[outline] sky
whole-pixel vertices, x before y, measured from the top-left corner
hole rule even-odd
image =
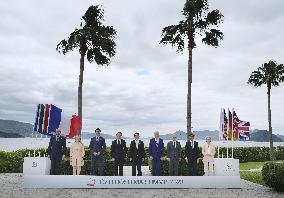
[[[38,103],[54,104],[63,109],[64,114],[71,115],[77,112],[77,96],[80,54],[75,50],[64,56],[56,51],[56,45],[78,27],[85,12],[90,5],[101,5],[104,10],[105,18],[104,24],[113,26],[117,31],[117,53],[108,67],[99,67],[94,63],[85,63],[83,91],[83,131],[93,132],[98,126],[104,133],[113,134],[120,130],[127,136],[139,131],[142,137],[148,137],[158,130],[163,134],[181,130],[186,131],[187,62],[188,58],[187,51],[182,54],[176,53],[175,47],[159,45],[162,28],[169,25],[177,24],[183,17],[181,13],[185,0],[110,0],[84,1],[52,0],[46,1],[30,0],[24,1],[23,0],[0,1],[0,118],[25,122],[34,123],[36,107]],[[246,84],[251,72],[270,60],[284,64],[284,19],[284,0],[214,0],[209,0],[210,9],[219,9],[224,16],[224,23],[218,27],[224,34],[224,39],[218,48],[206,46],[201,42],[201,38],[197,36],[197,47],[193,51],[192,115],[193,130],[219,130],[220,108],[234,108],[240,120],[250,121],[252,129],[268,129],[266,87],[256,88]],[[283,105],[284,93],[284,82],[281,86],[272,88],[271,104],[272,112],[272,125],[274,133],[284,135]]]

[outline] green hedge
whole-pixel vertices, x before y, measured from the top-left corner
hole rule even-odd
[[[284,163],[274,162],[267,162],[269,163],[265,163],[262,170],[262,174],[264,182],[270,187],[271,187],[277,190],[277,191],[281,191],[284,192]]]
[[[23,159],[34,152],[33,150],[29,149],[23,149],[16,151],[12,152],[8,152],[0,151],[0,173],[21,173],[23,168]],[[234,148],[234,158],[240,159],[240,162],[269,161],[269,147],[240,147],[238,148]],[[104,155],[105,157],[105,175],[113,175],[113,162],[111,162],[110,148],[107,147]],[[84,158],[85,164],[82,168],[82,174],[90,174],[90,149],[86,147],[85,150],[86,154]],[[179,175],[187,175],[187,164],[184,158],[186,149],[182,148],[182,159],[180,163],[180,171]],[[69,159],[67,156],[62,162],[62,174],[72,174],[72,168],[69,164]],[[277,160],[284,160],[284,147],[275,147],[275,153]],[[168,175],[168,161],[163,161],[162,164],[163,168],[162,175]],[[198,164],[198,175],[203,175],[203,164],[201,160]],[[46,149],[37,149],[36,152],[37,157],[40,151],[40,156],[46,155]],[[224,157],[226,157],[226,148],[220,148],[220,157],[222,152]],[[151,164],[149,159],[143,162],[144,167],[145,166],[149,165],[151,171]],[[125,165],[130,167],[131,163],[127,155]],[[199,152],[199,157],[202,158],[201,149],[200,147]],[[148,153],[148,148],[144,148],[147,155]],[[231,149],[229,149],[229,157],[231,157]],[[165,153],[167,152],[165,148]],[[69,154],[69,147],[68,152]],[[216,156],[217,158],[217,151]]]
[[[270,160],[269,151],[269,147],[236,147],[232,150],[234,150],[234,156],[232,156],[236,159],[239,159],[240,162],[259,162],[268,161]],[[274,147],[274,150],[276,157],[277,160],[284,160],[284,147],[282,146],[277,146],[279,147]],[[227,156],[226,151],[227,149],[223,147],[224,148],[220,148],[220,157],[222,152],[223,153],[225,154],[222,156],[226,157]],[[231,156],[231,150],[229,147],[229,159]],[[216,154],[217,156],[217,151]]]

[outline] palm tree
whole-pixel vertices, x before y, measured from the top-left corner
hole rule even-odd
[[[218,24],[223,22],[223,16],[218,9],[209,12],[208,0],[186,0],[182,13],[184,15],[185,19],[181,21],[176,25],[171,25],[163,28],[162,33],[162,38],[160,44],[166,45],[167,44],[177,47],[177,52],[182,53],[185,47],[185,43],[187,38],[187,46],[189,55],[188,62],[188,83],[187,106],[187,134],[189,135],[191,132],[191,95],[192,73],[192,51],[196,46],[195,37],[197,34],[203,37],[202,42],[210,46],[218,47],[221,40],[223,40],[223,33],[219,30],[213,28],[214,26],[218,28]]]
[[[273,147],[272,131],[271,116],[270,98],[272,85],[273,86],[279,86],[280,83],[284,81],[284,65],[282,64],[276,65],[278,64],[274,61],[269,61],[268,63],[264,63],[261,67],[258,67],[257,71],[253,71],[251,74],[247,83],[252,85],[255,87],[259,87],[263,85],[267,86],[268,106],[268,114],[269,132],[270,152],[270,160],[275,160],[275,157]]]
[[[115,29],[111,26],[107,26],[103,25],[104,17],[104,10],[97,6],[90,6],[82,18],[82,21],[79,28],[74,30],[69,36],[66,40],[62,40],[57,46],[56,50],[60,53],[66,54],[76,48],[79,49],[80,57],[80,70],[78,92],[78,114],[82,119],[82,89],[83,83],[84,63],[85,55],[90,64],[94,61],[100,66],[109,65],[110,61],[110,58],[114,56],[116,52],[116,46],[115,39],[116,33]],[[77,135],[81,135],[81,130],[79,130]]]

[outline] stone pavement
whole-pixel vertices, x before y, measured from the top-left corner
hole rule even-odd
[[[153,198],[166,197],[172,197],[177,198],[181,197],[204,198],[208,197],[211,198],[220,198],[218,197],[227,198],[284,198],[284,193],[278,193],[269,188],[256,184],[243,180],[242,181],[243,189],[23,189],[23,174],[17,173],[12,173],[10,174],[0,174],[0,197],[7,198],[48,198],[52,197],[61,198],[98,198],[102,197],[107,198],[133,198],[137,197],[140,198],[149,197]]]

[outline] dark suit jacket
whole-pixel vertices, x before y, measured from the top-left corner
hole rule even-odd
[[[198,142],[194,141],[194,148],[192,148],[191,143],[191,141],[187,141],[186,143],[185,150],[185,154],[188,159],[197,159],[198,157],[199,151]]]
[[[91,141],[89,147],[91,152],[90,153],[91,157],[95,156],[92,154],[95,152],[100,152],[100,155],[97,155],[97,157],[103,157],[104,152],[106,148],[105,138],[104,140],[104,138],[100,136],[99,139],[99,141],[96,141],[96,137],[91,138]]]
[[[125,158],[126,157],[127,149],[125,140],[121,139],[121,144],[117,144],[117,140],[112,141],[111,150],[111,154],[112,158],[117,159],[115,160],[120,160]]]
[[[180,142],[176,141],[176,148],[174,147],[173,142],[174,141],[170,141],[169,143],[168,141],[167,148],[167,157],[170,158],[174,158],[174,157],[179,159],[180,157],[181,159],[181,146]]]
[[[143,141],[139,140],[138,146],[138,150],[136,146],[135,140],[134,139],[132,142],[131,140],[130,149],[130,159],[131,157],[133,161],[142,161],[142,158],[145,158],[144,144]]]
[[[57,142],[56,139],[56,135],[52,136],[51,136],[48,148],[48,155],[50,155],[52,159],[53,158],[57,158],[55,157],[62,158],[62,155],[67,155],[66,142],[66,141],[65,137],[61,136],[60,135]]]
[[[162,139],[160,137],[159,139],[159,143],[157,147],[156,143],[155,138],[153,138],[150,140],[149,147],[149,155],[153,157],[154,158],[159,158],[163,157],[164,153],[164,144]]]

